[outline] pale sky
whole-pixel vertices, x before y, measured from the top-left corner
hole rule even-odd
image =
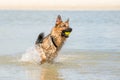
[[[120,0],[0,0],[0,9],[16,9],[31,10],[72,10],[70,9],[75,10],[120,10]]]

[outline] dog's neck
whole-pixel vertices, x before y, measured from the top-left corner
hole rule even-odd
[[[58,48],[57,43],[56,45],[55,38],[52,36],[50,36],[52,42],[56,48]]]
[[[58,36],[50,34],[51,35],[51,39],[55,47],[59,49],[62,47],[66,39],[67,38],[65,38],[60,35]]]

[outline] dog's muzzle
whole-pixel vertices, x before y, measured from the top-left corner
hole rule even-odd
[[[68,38],[71,32],[72,32],[72,28],[68,28],[65,30],[63,30],[61,36],[65,36],[63,37]]]

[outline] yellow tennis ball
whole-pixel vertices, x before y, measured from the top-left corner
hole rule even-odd
[[[70,34],[70,32],[65,32],[65,35],[69,36]]]

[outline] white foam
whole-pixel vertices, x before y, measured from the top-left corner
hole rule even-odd
[[[20,60],[20,61],[25,62],[40,63],[41,59],[40,58],[40,53],[38,53],[35,47],[32,47],[26,50],[26,51],[22,56]]]

